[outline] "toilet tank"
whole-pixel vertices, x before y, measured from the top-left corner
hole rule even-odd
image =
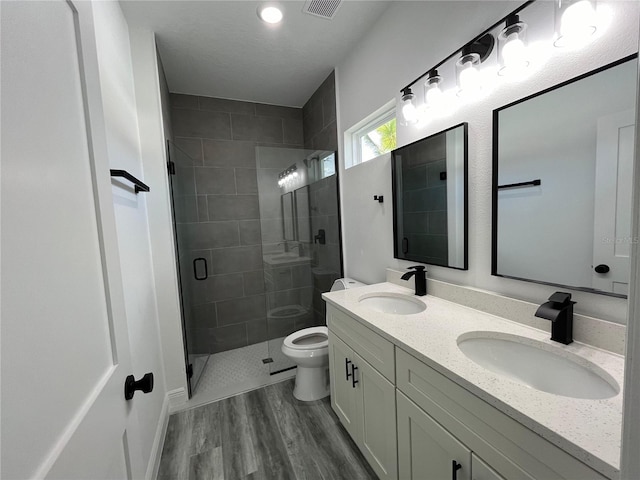
[[[367,285],[363,283],[350,278],[343,278],[335,280],[330,291],[336,291],[348,289]]]
[[[336,291],[348,289],[367,285],[363,283],[350,278],[342,278],[334,281],[334,282],[330,291]],[[325,324],[329,325],[328,324],[328,314],[325,314]]]

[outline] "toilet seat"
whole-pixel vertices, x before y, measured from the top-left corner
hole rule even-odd
[[[293,350],[316,350],[326,348],[328,348],[328,329],[325,325],[320,327],[313,327],[300,330],[291,334],[284,339],[283,344],[286,347]],[[321,337],[320,341],[313,341],[312,337]]]

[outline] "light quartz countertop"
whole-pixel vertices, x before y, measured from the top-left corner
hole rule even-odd
[[[550,340],[549,333],[432,296],[418,297],[413,295],[413,290],[390,283],[382,283],[351,289],[326,293],[322,295],[329,304],[349,314],[405,351],[446,376],[453,381],[609,478],[619,476],[621,440],[624,357],[577,342],[566,346]],[[481,367],[466,356],[456,345],[459,335],[478,331],[517,335],[553,346],[555,351],[578,355],[600,367],[618,383],[621,391],[614,397],[596,400],[571,398],[537,390]],[[361,297],[373,293],[392,293],[410,295],[426,304],[426,310],[418,314],[400,315],[381,313],[366,307],[358,302]]]

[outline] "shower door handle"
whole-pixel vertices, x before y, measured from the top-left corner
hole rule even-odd
[[[205,258],[200,257],[193,260],[193,264],[194,276],[196,280],[206,280],[208,277],[208,271],[207,262]],[[203,266],[204,270],[202,275],[199,275],[199,271],[198,267],[199,263]]]

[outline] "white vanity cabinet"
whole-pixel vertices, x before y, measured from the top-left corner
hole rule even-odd
[[[551,442],[451,379],[440,364],[430,362],[428,356],[418,359],[388,339],[368,328],[366,324],[332,305],[327,303],[327,315],[329,331],[331,402],[333,409],[380,479],[421,480],[440,480],[452,478],[458,480],[608,480],[604,476]]]
[[[483,461],[473,453],[471,454],[472,468],[472,480],[506,480],[496,472]]]
[[[444,479],[471,480],[471,468],[472,456],[471,451],[443,428],[402,393],[397,392],[397,418],[399,469],[399,478],[406,480],[439,480]]]
[[[397,397],[397,415],[399,470],[399,478],[403,480],[438,480],[451,478],[457,480],[506,480],[495,471],[415,404],[398,390]],[[523,473],[522,479],[532,478]]]
[[[462,445],[474,457],[470,460],[470,480],[498,479],[515,480],[563,480],[606,480],[603,476],[550,442],[460,386],[413,356],[397,348],[396,355],[398,402],[398,434],[400,478],[404,479],[403,472],[410,468],[405,463],[412,458],[402,449],[416,450],[412,457],[419,457],[425,453],[418,443],[413,444],[413,434],[401,422],[407,423],[407,416],[425,431],[430,428],[432,438],[444,438],[441,429]],[[465,467],[462,459],[450,458],[463,464],[463,468],[458,471],[458,479],[469,477],[460,477]],[[431,477],[409,476],[405,478],[427,479]],[[451,478],[451,470],[447,478]]]
[[[359,325],[350,325],[355,321],[328,306],[329,328],[329,352],[332,407],[351,436],[380,479],[397,480],[396,404],[395,386],[363,357],[377,358],[376,363],[384,365],[384,370],[394,372],[393,344],[368,329],[361,331]],[[335,330],[343,334],[341,338]],[[345,344],[344,336],[350,344]]]

